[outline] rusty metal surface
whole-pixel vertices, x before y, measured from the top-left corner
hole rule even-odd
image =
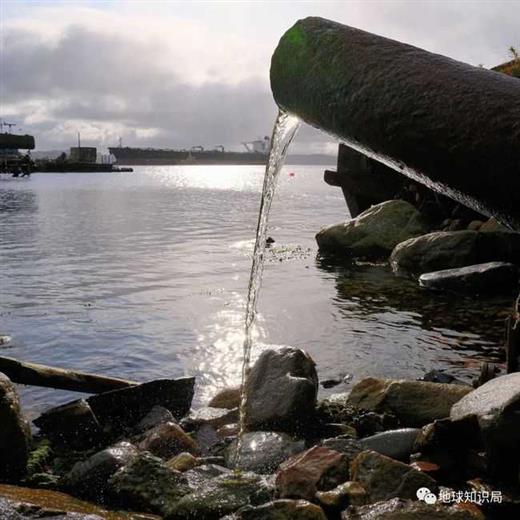
[[[331,134],[355,149],[432,188],[484,214],[496,217],[508,226],[520,230],[520,83],[518,79],[463,63],[392,40],[320,18],[307,18],[296,23],[282,38],[272,58],[271,71],[271,88],[277,104],[306,122]]]

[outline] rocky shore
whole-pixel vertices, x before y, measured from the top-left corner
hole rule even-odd
[[[351,220],[324,228],[315,236],[321,253],[355,261],[361,261],[389,263],[396,274],[418,278],[421,286],[427,289],[483,295],[502,294],[515,294],[518,288],[518,266],[520,262],[520,233],[513,232],[500,225],[494,218],[484,221],[476,219],[475,213],[466,211],[465,218],[446,219],[440,222],[433,219],[408,202],[396,199],[376,204]]]
[[[356,382],[349,394],[337,394],[319,402],[317,370],[313,361],[303,350],[287,347],[263,352],[252,368],[247,389],[246,427],[241,453],[237,459],[238,408],[240,396],[239,388],[223,388],[205,408],[191,409],[195,380],[191,378],[155,381],[92,396],[53,408],[34,421],[39,430],[33,437],[21,412],[14,386],[5,376],[0,379],[0,485],[0,514],[7,519],[41,518],[94,520],[99,519],[289,519],[453,519],[516,518],[520,512],[519,455],[517,448],[520,437],[520,372],[496,378],[475,389],[459,383],[368,378]]]

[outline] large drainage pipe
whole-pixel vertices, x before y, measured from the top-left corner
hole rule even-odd
[[[520,80],[503,74],[476,67],[408,45],[321,18],[307,18],[297,22],[282,38],[272,57],[271,70],[271,87],[276,102],[282,109],[294,114],[307,123],[331,134],[353,148],[388,165],[398,171],[488,216],[494,216],[510,227],[520,231]]]

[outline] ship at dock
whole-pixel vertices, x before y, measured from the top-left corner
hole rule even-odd
[[[118,164],[131,165],[211,165],[218,164],[229,165],[252,164],[265,164],[268,157],[270,138],[266,135],[264,138],[242,143],[246,151],[227,151],[221,144],[210,150],[205,149],[201,146],[195,146],[188,150],[124,147],[120,145],[116,147],[109,147],[110,154],[114,156]]]

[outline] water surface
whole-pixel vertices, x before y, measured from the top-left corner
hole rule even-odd
[[[170,166],[162,167],[135,167],[134,173],[35,174],[29,179],[0,179],[0,333],[14,337],[10,346],[1,348],[3,354],[21,359],[144,381],[159,377],[197,376],[197,404],[206,401],[218,387],[240,381],[245,303],[264,171],[262,166]],[[510,301],[435,297],[417,288],[414,282],[396,278],[384,268],[338,266],[317,257],[314,235],[324,225],[338,222],[348,217],[341,190],[327,186],[322,180],[324,166],[288,166],[282,170],[278,191],[273,204],[268,234],[276,240],[266,258],[253,355],[269,345],[292,345],[307,349],[316,361],[321,379],[352,373],[352,382],[364,376],[416,377],[433,368],[447,367],[454,373],[467,377],[481,359],[495,359],[502,339],[502,321],[509,308]],[[68,392],[28,387],[21,388],[24,406],[34,412],[75,396]],[[349,386],[340,384],[334,391],[344,391]]]

